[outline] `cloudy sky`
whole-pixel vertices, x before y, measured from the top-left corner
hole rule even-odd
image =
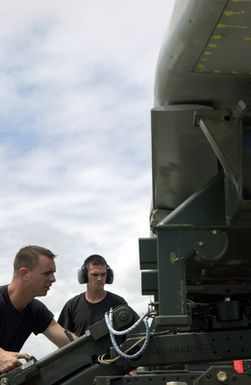
[[[0,259],[1,285],[11,281],[13,257],[20,248],[29,244],[38,244],[51,249],[57,256],[57,280],[47,297],[41,298],[54,313],[56,320],[65,301],[85,288],[77,283],[77,272],[86,257],[93,253],[103,254],[114,271],[115,283],[107,289],[122,295],[134,309],[140,313],[146,311],[149,298],[142,297],[139,266],[138,239],[149,236],[149,215],[151,199],[151,167],[150,112],[153,105],[153,90],[156,64],[160,47],[166,31],[174,0],[21,0],[2,1],[0,20],[0,165],[1,255]],[[39,358],[56,348],[42,336],[30,338],[23,350]]]

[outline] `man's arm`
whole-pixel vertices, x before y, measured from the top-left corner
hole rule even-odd
[[[65,345],[70,342],[68,337],[66,333],[65,334],[65,329],[58,323],[53,319],[50,323],[46,330],[45,330],[43,334],[52,342],[53,342],[56,346],[61,347]],[[77,337],[73,334],[71,333],[74,339],[77,339]]]
[[[27,362],[30,358],[30,357],[27,353],[21,352],[17,352],[7,351],[1,348],[0,349],[0,373],[5,373],[13,369],[21,364],[19,360],[20,359],[25,359]]]

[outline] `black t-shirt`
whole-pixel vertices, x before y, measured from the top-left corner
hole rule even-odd
[[[114,308],[120,305],[127,305],[127,302],[121,297],[113,293],[107,291],[104,299],[97,303],[91,303],[87,301],[85,297],[85,293],[80,294],[67,301],[63,308],[59,317],[58,322],[66,329],[74,333],[78,336],[81,336],[85,333],[89,326],[104,318],[104,314],[112,308]]]
[[[7,287],[7,285],[0,287],[0,347],[6,350],[13,351],[19,351],[32,332],[36,334],[44,332],[53,318],[53,315],[45,305],[37,299],[33,299],[22,311],[18,311],[12,304],[9,298]]]

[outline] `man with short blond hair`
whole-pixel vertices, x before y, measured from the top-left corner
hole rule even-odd
[[[53,313],[40,301],[34,298],[38,296],[45,296],[53,283],[55,282],[55,273],[56,269],[54,260],[55,256],[50,250],[39,246],[29,245],[19,250],[14,260],[14,271],[12,280],[8,285],[0,286],[0,373],[6,372],[21,364],[18,359],[24,359],[29,360],[29,355],[24,352],[19,352],[25,342],[32,333],[37,334],[42,333],[57,346],[61,347],[70,342],[63,329],[54,319]]]

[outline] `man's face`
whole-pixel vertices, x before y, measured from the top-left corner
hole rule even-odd
[[[56,270],[54,260],[49,258],[46,256],[41,255],[39,258],[38,263],[34,266],[32,270],[29,270],[29,286],[33,293],[34,297],[37,296],[45,296],[50,288],[51,284],[56,281],[54,274]]]
[[[92,263],[89,263],[87,268],[88,274],[88,288],[91,289],[99,290],[103,290],[104,286],[106,282],[107,274],[107,269],[105,265],[96,265]]]

